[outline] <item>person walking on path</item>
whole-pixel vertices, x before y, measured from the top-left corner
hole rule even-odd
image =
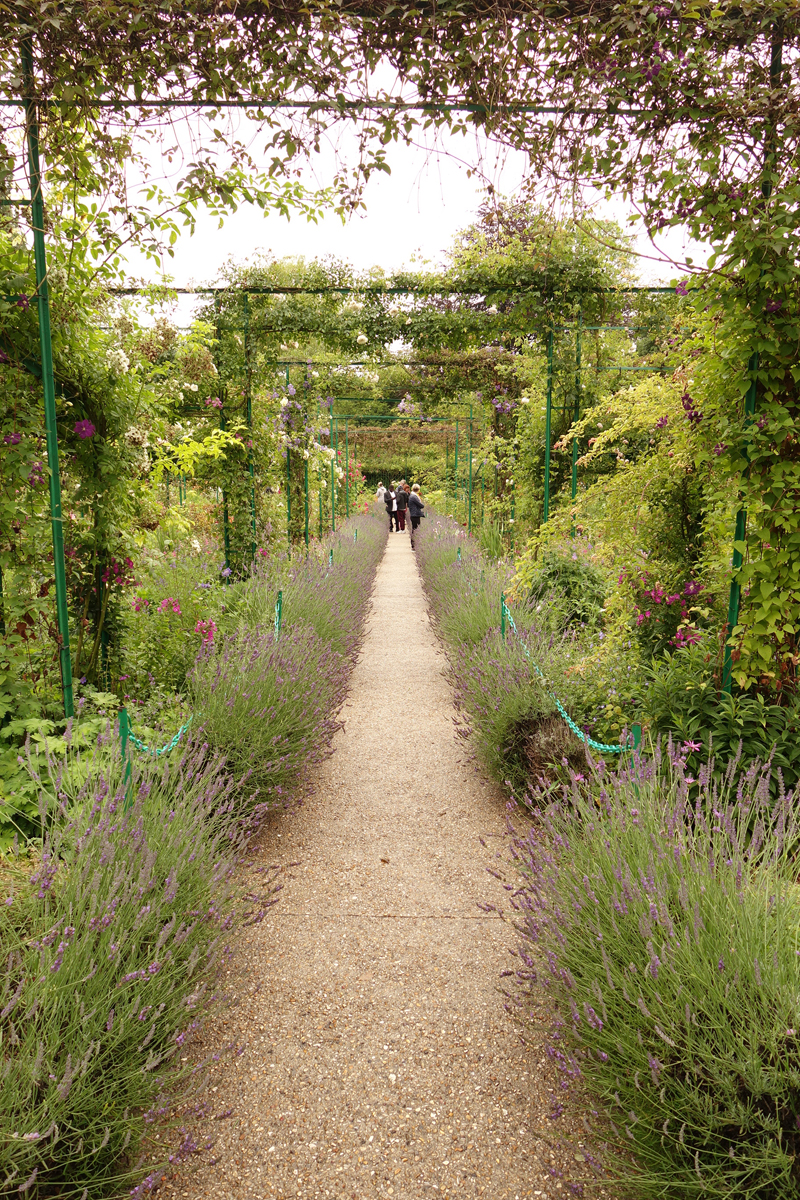
[[[415,484],[412,488],[408,501],[408,505],[411,528],[411,548],[415,550],[414,536],[421,519],[424,515],[424,504],[421,499],[419,485]]]
[[[396,490],[396,497],[397,519],[399,523],[399,529],[405,531],[405,522],[408,503],[408,495],[402,483]]]
[[[379,502],[383,501],[386,491],[387,490],[381,482],[378,483],[376,494],[376,500]]]
[[[393,487],[384,492],[384,500],[389,518],[389,529],[390,533],[397,530],[400,527],[396,524],[398,519],[397,496]]]

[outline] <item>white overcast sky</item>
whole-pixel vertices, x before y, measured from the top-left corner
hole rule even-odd
[[[364,197],[366,210],[357,213],[344,224],[332,213],[314,224],[297,215],[289,219],[244,206],[219,229],[217,218],[201,213],[196,234],[179,238],[173,258],[165,260],[164,271],[178,287],[214,283],[221,265],[231,257],[241,263],[264,251],[279,257],[302,256],[310,259],[329,255],[351,262],[358,270],[378,265],[390,272],[423,260],[437,264],[457,233],[473,221],[484,194],[484,183],[478,176],[468,177],[468,167],[481,164],[484,178],[491,180],[497,192],[509,196],[517,194],[525,176],[526,162],[521,152],[497,152],[478,134],[467,137],[444,137],[438,152],[425,147],[391,146],[389,156],[392,174],[375,173],[367,186]],[[308,164],[301,178],[310,189],[332,182],[334,157],[329,149]],[[640,259],[639,269],[643,283],[665,283],[681,274],[671,263]],[[703,254],[687,246],[681,233],[673,231],[664,245],[673,258],[681,259],[687,250],[700,260]],[[156,281],[162,276],[154,264],[133,257],[128,263],[131,275]],[[592,210],[599,215],[616,217],[624,226],[628,213],[623,208],[604,203],[592,196]],[[355,154],[354,137],[345,131],[339,139],[339,154],[347,160],[350,140]],[[643,254],[654,255],[653,246],[643,237],[637,243]],[[179,303],[181,316],[189,316],[189,300]]]

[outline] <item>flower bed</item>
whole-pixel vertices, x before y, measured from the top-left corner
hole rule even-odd
[[[370,516],[353,519],[314,556],[277,564],[246,584],[229,588],[222,634],[208,625],[197,632],[202,651],[189,680],[201,706],[186,740],[161,760],[131,749],[130,772],[121,758],[116,722],[107,726],[90,755],[68,744],[65,757],[50,758],[48,772],[31,758],[43,840],[0,861],[0,940],[6,969],[0,985],[0,1181],[0,1195],[102,1198],[127,1187],[139,1196],[155,1187],[164,1169],[196,1148],[189,1137],[164,1122],[202,1077],[203,1063],[190,1067],[181,1046],[215,998],[219,967],[226,961],[238,922],[259,920],[273,900],[274,888],[265,880],[260,895],[249,894],[245,912],[233,885],[233,874],[267,804],[286,799],[311,765],[328,753],[358,648],[375,570],[388,534],[383,521]],[[274,623],[275,578],[285,585],[284,621],[278,637]],[[173,587],[170,612],[179,621],[185,613]]]
[[[538,826],[516,837],[514,852],[522,880],[513,898],[522,940],[517,999],[525,1017],[530,986],[543,986],[556,998],[558,1015],[550,1052],[562,1068],[565,1084],[580,1078],[605,1109],[615,1141],[613,1158],[605,1164],[639,1197],[797,1197],[800,1144],[800,1038],[798,1027],[800,905],[797,896],[795,855],[799,837],[793,795],[770,799],[769,769],[729,767],[721,784],[706,767],[697,782],[687,773],[685,752],[671,748],[667,761],[634,762],[611,773],[598,766],[587,784],[574,779]]]

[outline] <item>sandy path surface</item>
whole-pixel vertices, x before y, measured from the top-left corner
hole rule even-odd
[[[515,939],[510,924],[480,910],[476,902],[501,900],[501,886],[486,874],[494,838],[502,839],[505,816],[503,796],[477,773],[454,736],[452,694],[443,676],[444,654],[431,628],[408,536],[392,534],[379,569],[367,634],[334,756],[318,771],[313,793],[298,811],[273,823],[263,836],[256,865],[282,861],[284,891],[264,923],[243,932],[229,979],[235,1001],[204,1035],[204,1052],[212,1051],[214,1038],[236,1042],[245,1052],[220,1063],[210,1098],[212,1113],[232,1115],[212,1123],[217,1143],[167,1186],[173,1195],[201,1198],[373,1197],[486,1196],[496,1200],[571,1194],[570,1176],[583,1176],[579,1140],[551,1166],[551,1148],[537,1132],[555,1130],[548,1119],[558,1082],[542,1051],[522,1046],[497,989]]]

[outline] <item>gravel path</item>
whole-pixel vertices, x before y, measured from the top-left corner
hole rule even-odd
[[[212,1114],[232,1116],[214,1123],[217,1143],[166,1186],[169,1194],[200,1198],[374,1197],[485,1196],[495,1200],[571,1194],[570,1180],[584,1176],[580,1137],[559,1148],[561,1122],[549,1123],[553,1095],[560,1094],[552,1064],[534,1044],[523,1047],[498,994],[500,971],[510,966],[514,935],[510,924],[480,910],[476,901],[498,902],[505,893],[486,872],[494,839],[503,839],[504,798],[474,770],[454,736],[452,698],[407,536],[392,534],[379,570],[367,635],[334,755],[318,772],[313,793],[293,815],[274,820],[262,838],[255,866],[281,861],[285,868],[281,898],[264,923],[243,932],[230,978],[234,1002],[205,1034],[203,1052],[214,1050],[214,1038],[246,1047],[241,1055],[220,1063],[210,1098]]]

